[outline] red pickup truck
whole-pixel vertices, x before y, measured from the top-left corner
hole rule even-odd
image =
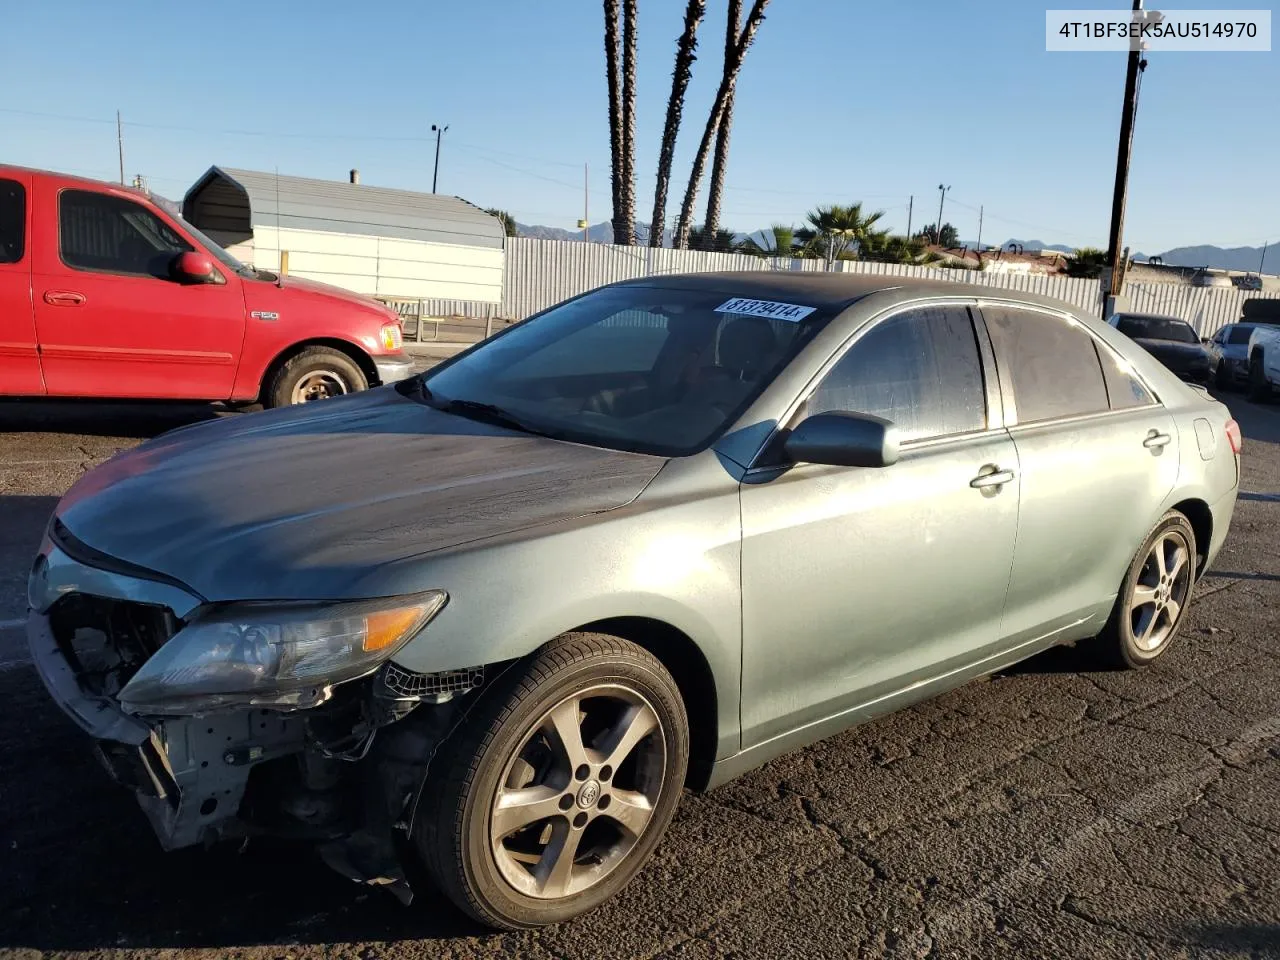
[[[138,190],[53,173],[0,165],[0,395],[101,398],[157,398],[251,402],[280,406],[343,394],[409,377],[413,363],[402,351],[402,330],[397,314],[377,301],[319,283],[271,274],[246,266],[180,218],[172,216]]]

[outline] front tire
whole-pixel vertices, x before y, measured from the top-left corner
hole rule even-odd
[[[1226,360],[1220,360],[1216,368],[1214,379],[1214,383],[1218,390],[1224,392],[1230,391],[1234,387],[1232,376],[1228,368]]]
[[[1153,662],[1169,648],[1185,618],[1195,581],[1197,550],[1194,530],[1184,514],[1171,510],[1162,517],[1145,539],[1127,571],[1108,622],[1099,636],[1100,651],[1108,662],[1123,668],[1137,668]]]
[[[459,908],[482,923],[502,929],[525,929],[563,921],[592,909],[619,892],[646,862],[670,823],[683,786],[689,755],[688,719],[677,686],[659,660],[638,646],[605,634],[574,633],[559,638],[516,665],[476,705],[461,728],[442,745],[431,766],[414,830],[415,844],[436,884]]]
[[[264,407],[273,408],[317,401],[368,389],[368,381],[362,370],[348,355],[330,347],[316,346],[302,349],[280,366],[271,378],[264,391]]]

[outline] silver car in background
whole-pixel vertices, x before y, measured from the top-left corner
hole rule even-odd
[[[407,383],[326,402],[186,427],[134,448],[83,477],[59,503],[29,580],[32,657],[53,697],[94,739],[109,769],[134,790],[166,848],[273,833],[308,839],[345,875],[412,897],[404,857],[416,859],[455,905],[486,924],[515,929],[568,919],[617,894],[656,848],[684,788],[709,789],[778,755],[1061,644],[1088,640],[1093,655],[1120,666],[1142,667],[1170,649],[1196,582],[1223,546],[1239,480],[1240,432],[1224,406],[1179,379],[1117,331],[1058,302],[986,287],[839,274],[752,273],[660,277],[603,287],[546,310]]]
[[[1220,328],[1209,340],[1207,346],[1210,360],[1212,383],[1221,391],[1246,385],[1249,380],[1249,358],[1248,353],[1251,336],[1257,324],[1233,323]]]

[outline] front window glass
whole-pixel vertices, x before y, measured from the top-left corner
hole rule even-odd
[[[1249,343],[1253,329],[1252,327],[1240,326],[1234,326],[1230,330],[1226,341],[1228,345],[1241,345]]]
[[[969,311],[961,305],[917,308],[882,321],[857,340],[820,383],[807,402],[804,416],[834,411],[871,414],[895,422],[903,440],[930,438],[983,430],[987,424],[983,375],[978,347]]]
[[[192,250],[191,246],[158,217],[142,205],[120,197],[88,191],[64,190],[59,196],[59,241],[62,260],[71,268],[168,279],[173,258],[179,253]]]
[[[505,417],[538,432],[578,442],[668,456],[689,455],[711,444],[747,407],[828,318],[819,310],[794,321],[718,311],[732,300],[734,293],[638,287],[600,289],[519,324],[454,362],[422,376],[432,405],[465,415]]]

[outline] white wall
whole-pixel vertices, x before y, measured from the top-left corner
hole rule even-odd
[[[258,269],[278,271],[281,246],[289,255],[289,274],[331,284],[363,294],[405,299],[434,298],[497,304],[501,301],[505,253],[500,249],[295,229],[277,230],[273,225],[254,225],[254,240],[229,248],[232,253]]]

